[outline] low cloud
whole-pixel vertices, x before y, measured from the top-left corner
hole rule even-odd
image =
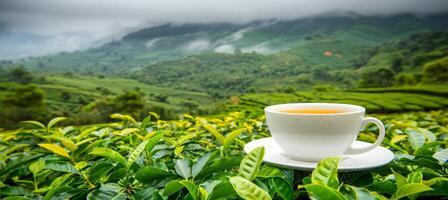
[[[42,36],[55,39],[48,44],[56,46],[46,51],[44,46],[40,46],[43,52],[62,51],[84,48],[87,42],[89,47],[94,44],[112,40],[139,28],[153,26],[165,23],[181,24],[186,23],[209,23],[224,22],[240,24],[256,20],[263,20],[270,19],[285,20],[301,18],[326,13],[338,13],[353,12],[363,15],[389,15],[403,13],[410,13],[421,15],[448,12],[448,4],[446,0],[318,0],[311,1],[303,0],[190,0],[75,0],[0,0],[0,33],[7,32],[14,34],[30,34],[36,36]],[[218,51],[232,49],[232,40],[239,40],[247,29],[236,32],[227,44],[223,44],[215,49]],[[88,35],[87,39],[81,39],[64,35],[72,32],[81,33],[80,36]],[[3,48],[14,48],[18,46],[27,50],[22,52],[29,52],[28,49],[33,49],[33,44],[29,48],[18,42],[15,46]],[[206,43],[191,44],[200,46],[196,48],[202,48]]]
[[[209,40],[203,39],[198,39],[189,42],[181,48],[183,50],[189,52],[193,52],[202,51],[210,49],[211,45],[211,43]]]

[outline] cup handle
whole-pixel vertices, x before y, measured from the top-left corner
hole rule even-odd
[[[382,122],[376,118],[371,117],[368,117],[364,118],[360,131],[363,130],[368,123],[374,123],[377,127],[378,125],[379,133],[378,139],[374,143],[370,145],[365,147],[359,148],[350,147],[344,154],[359,154],[370,151],[380,145],[383,140],[385,136],[385,128]]]

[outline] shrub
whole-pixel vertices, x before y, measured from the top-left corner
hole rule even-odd
[[[386,68],[380,68],[372,70],[366,71],[361,75],[360,87],[385,87],[392,86],[394,81],[394,73],[395,72],[390,69]]]
[[[431,83],[447,83],[448,81],[448,56],[441,59],[435,60],[426,64],[425,65],[423,69],[423,78],[424,82]]]

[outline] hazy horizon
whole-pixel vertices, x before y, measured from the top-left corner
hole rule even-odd
[[[4,46],[0,50],[0,59],[14,59],[32,56],[38,56],[87,49],[121,37],[128,33],[141,29],[166,23],[182,24],[187,23],[233,23],[240,24],[258,20],[292,20],[325,14],[330,15],[343,15],[350,12],[365,16],[387,16],[406,13],[421,16],[448,12],[448,3],[443,0],[432,0],[423,2],[416,0],[399,0],[391,1],[383,0],[379,1],[367,0],[363,1],[349,0],[336,1],[320,0],[310,3],[303,0],[298,1],[286,0],[274,1],[270,0],[258,1],[253,0],[237,1],[227,1],[221,0],[213,2],[201,0],[188,1],[188,2],[176,0],[166,1],[107,1],[103,0],[89,1],[85,0],[77,1],[56,1],[48,0],[38,1],[24,0],[12,1],[0,0],[0,42]]]

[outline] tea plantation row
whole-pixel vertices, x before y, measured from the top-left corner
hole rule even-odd
[[[395,159],[388,165],[369,171],[342,173],[337,172],[338,158],[330,158],[323,160],[314,172],[298,171],[276,167],[261,163],[265,150],[259,147],[244,157],[243,146],[250,141],[269,136],[263,115],[249,115],[243,112],[233,112],[219,118],[206,118],[184,115],[182,120],[174,121],[159,120],[157,114],[152,113],[140,123],[127,115],[115,114],[111,116],[117,122],[103,125],[80,127],[56,127],[64,118],[55,118],[46,125],[35,121],[23,122],[24,129],[0,132],[0,199],[171,199],[191,199],[195,200],[216,199],[308,199],[392,199],[425,197],[442,198],[448,196],[448,138],[448,111],[435,111],[401,114],[378,115],[386,123],[387,135],[382,145],[392,150],[395,154]],[[366,141],[375,141],[376,128],[372,126],[367,128],[357,139]]]

